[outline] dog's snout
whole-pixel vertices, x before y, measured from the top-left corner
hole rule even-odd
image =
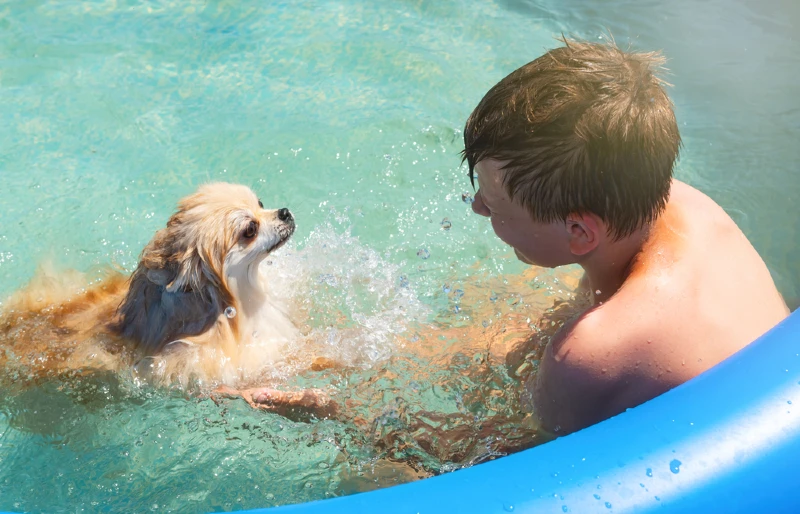
[[[278,211],[278,216],[279,220],[284,221],[288,221],[292,220],[292,215],[290,211],[286,208],[280,208]]]

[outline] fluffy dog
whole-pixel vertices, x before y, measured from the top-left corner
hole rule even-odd
[[[210,387],[222,384],[238,384],[258,379],[258,373],[280,357],[283,346],[300,337],[299,330],[279,304],[271,297],[260,262],[290,238],[296,226],[289,209],[267,209],[247,186],[211,182],[199,188],[197,192],[181,200],[164,229],[158,231],[142,252],[137,268],[130,277],[115,272],[79,292],[65,296],[64,278],[39,277],[9,300],[0,320],[0,365],[22,371],[21,378],[78,369],[117,369],[133,365],[135,373],[152,381],[166,383],[198,381]]]

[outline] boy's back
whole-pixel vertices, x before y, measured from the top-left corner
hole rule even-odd
[[[532,384],[537,412],[546,430],[566,433],[607,418],[658,395],[706,370],[750,343],[788,315],[788,309],[779,294],[763,261],[730,217],[710,198],[688,185],[673,180],[670,199],[664,212],[652,229],[651,236],[633,262],[628,277],[616,293],[601,304],[597,304],[556,337],[545,353],[536,382]]]

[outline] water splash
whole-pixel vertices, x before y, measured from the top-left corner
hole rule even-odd
[[[398,335],[406,331],[410,320],[424,319],[428,310],[418,299],[412,283],[402,272],[402,266],[389,261],[377,251],[362,244],[350,232],[349,228],[336,230],[330,222],[313,229],[306,240],[287,247],[274,256],[269,271],[271,292],[289,304],[297,305],[306,314],[310,340],[319,344],[326,356],[343,364],[368,367],[389,357],[396,347]]]

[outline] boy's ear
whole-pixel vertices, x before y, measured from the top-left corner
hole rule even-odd
[[[573,213],[568,216],[566,220],[566,229],[569,235],[569,244],[571,253],[576,256],[582,256],[588,254],[599,245],[602,228],[598,218],[591,214],[585,214]]]

